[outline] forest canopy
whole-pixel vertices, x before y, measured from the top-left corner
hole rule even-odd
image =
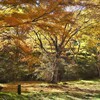
[[[0,73],[0,77],[1,81],[26,80],[25,79],[35,80],[36,79],[44,80],[52,82],[56,82],[62,80],[81,79],[79,78],[88,79],[93,78],[100,77],[100,20],[100,1],[98,0],[61,0],[0,0]]]

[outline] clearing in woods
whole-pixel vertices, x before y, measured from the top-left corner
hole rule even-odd
[[[88,81],[84,80],[80,80],[80,81],[61,82],[57,84],[53,84],[41,82],[31,82],[33,81],[29,82],[30,81],[26,82],[16,82],[4,84],[0,84],[3,88],[0,93],[0,100],[100,100],[100,80],[94,80]],[[17,88],[18,84],[21,84],[22,94],[23,95],[17,95]]]

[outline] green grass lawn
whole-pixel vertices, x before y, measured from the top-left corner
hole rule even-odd
[[[19,96],[16,92],[18,82],[14,83],[4,84],[0,84],[1,85],[5,88],[0,92],[0,100],[100,100],[100,80],[94,80],[88,81],[84,80],[80,80],[80,81],[61,82],[57,84],[51,84],[40,82],[20,82],[20,83],[22,86],[22,94],[20,95]]]

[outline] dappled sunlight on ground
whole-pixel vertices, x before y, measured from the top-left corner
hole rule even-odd
[[[14,82],[14,83],[0,84],[0,86],[2,86],[3,87],[2,92],[17,92],[17,88],[18,84],[21,84],[22,92],[31,92],[38,91],[51,92],[65,92],[58,87],[57,86],[57,85],[50,84],[46,83],[38,82]]]
[[[5,92],[17,93],[17,88],[18,84],[21,84],[22,93],[34,93],[32,92],[37,93],[45,93],[43,92],[48,93],[66,93],[69,95],[67,96],[82,97],[86,97],[86,96],[90,97],[94,97],[96,95],[100,95],[100,81],[87,81],[82,80],[78,81],[64,82],[61,82],[57,84],[51,84],[43,82],[33,82],[35,81],[31,82],[33,81],[21,82],[16,82],[4,84],[0,84],[1,87],[2,85],[3,89],[0,91]]]

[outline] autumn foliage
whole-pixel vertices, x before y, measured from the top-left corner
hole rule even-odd
[[[3,55],[3,51],[4,51],[8,48],[8,55],[7,55],[5,51],[5,55],[4,59],[0,58],[2,60],[5,62],[4,65],[6,64],[5,56],[10,56],[8,58],[8,62],[10,63],[11,56],[15,57],[15,61],[18,72],[20,69],[20,65],[25,67],[25,69],[26,73],[31,75],[32,73],[33,77],[35,75],[43,78],[45,75],[43,71],[41,75],[41,70],[42,68],[46,70],[49,77],[44,79],[50,80],[48,81],[56,82],[60,80],[65,79],[62,74],[67,73],[67,69],[69,70],[69,74],[68,74],[71,78],[76,75],[77,78],[82,77],[83,77],[85,73],[87,73],[87,77],[91,78],[91,72],[87,71],[86,70],[88,65],[89,70],[93,71],[95,69],[97,70],[92,73],[94,73],[94,77],[100,76],[99,58],[98,58],[100,47],[100,25],[99,20],[100,12],[99,14],[100,9],[99,2],[98,0],[94,0],[94,2],[91,0],[37,0],[1,0],[0,3],[0,56]],[[0,65],[1,69],[3,65]],[[82,67],[83,65],[84,69],[83,71]],[[51,71],[48,70],[49,67]],[[35,74],[33,75],[33,74],[35,71]],[[64,76],[68,77],[67,75]],[[90,66],[93,65],[93,67]],[[46,59],[43,58],[45,57]],[[9,69],[11,68],[10,66]],[[72,68],[72,73],[71,71]],[[76,71],[74,70],[77,69]]]

